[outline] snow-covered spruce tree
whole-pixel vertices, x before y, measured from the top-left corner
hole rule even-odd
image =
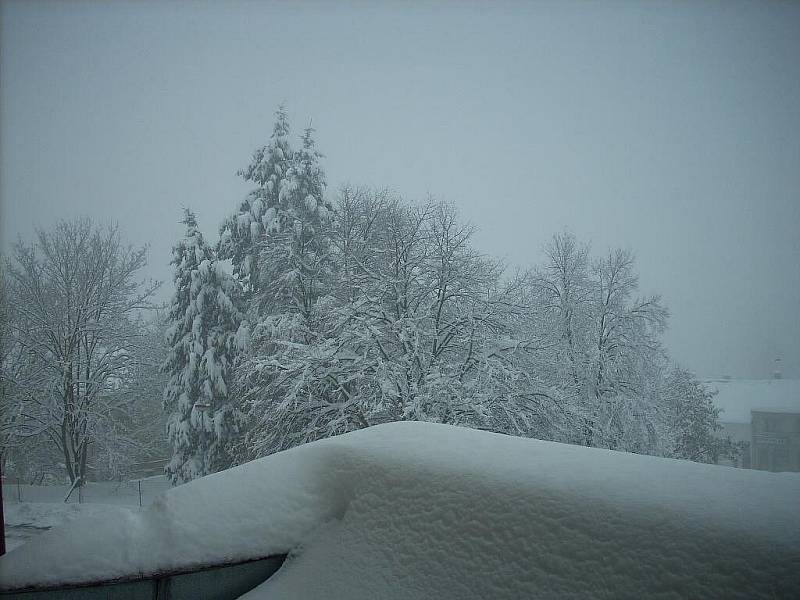
[[[234,361],[241,333],[242,316],[237,306],[241,290],[235,279],[225,272],[199,230],[193,212],[186,210],[183,222],[186,226],[186,237],[173,248],[173,258],[175,290],[168,317],[170,325],[166,334],[169,350],[163,369],[170,377],[164,392],[164,408],[168,413],[167,435],[173,449],[173,456],[165,471],[176,485],[232,465],[231,449],[243,424],[242,415],[229,393]]]
[[[279,190],[278,203],[274,207],[272,226],[266,231],[259,245],[259,274],[261,278],[251,302],[250,313],[254,323],[250,356],[240,370],[240,385],[246,392],[248,414],[255,427],[254,436],[263,437],[269,435],[264,431],[275,426],[294,431],[305,430],[313,416],[306,411],[299,421],[284,419],[276,425],[274,419],[279,419],[292,401],[292,395],[287,387],[290,378],[298,382],[301,375],[295,372],[295,366],[306,372],[318,356],[320,348],[331,342],[325,319],[316,306],[330,291],[332,264],[330,256],[330,231],[332,208],[324,199],[325,187],[324,172],[319,162],[321,155],[315,148],[312,128],[304,131],[301,148],[294,153],[288,173]],[[313,390],[318,402],[325,403],[325,385],[316,385]],[[326,302],[326,311],[332,307]]]
[[[330,250],[329,229],[332,208],[324,199],[326,183],[324,172],[319,161],[322,155],[316,151],[312,128],[307,128],[302,138],[302,147],[293,154],[288,173],[279,190],[277,204],[271,207],[272,224],[263,237],[259,250],[259,312],[266,316],[290,312],[308,316],[315,302],[325,293],[326,279],[330,272],[329,254]]]
[[[220,240],[216,250],[219,258],[232,261],[234,275],[243,287],[244,294],[248,297],[258,289],[261,279],[258,253],[266,232],[279,230],[278,209],[281,190],[285,188],[293,158],[293,152],[288,139],[289,125],[286,113],[281,105],[276,113],[276,120],[269,144],[256,150],[249,165],[238,173],[244,180],[258,185],[240,204],[237,212],[226,219],[220,227]]]

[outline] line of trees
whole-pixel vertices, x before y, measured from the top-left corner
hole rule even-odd
[[[169,472],[176,483],[232,464],[347,431],[394,420],[424,420],[599,447],[710,462],[731,451],[730,444],[716,438],[716,413],[709,393],[693,375],[671,363],[660,339],[669,315],[658,296],[640,296],[633,254],[617,249],[597,258],[570,233],[556,234],[547,246],[545,263],[510,275],[499,260],[480,254],[472,244],[474,228],[462,220],[454,206],[432,200],[412,205],[388,191],[346,186],[330,198],[311,128],[305,130],[294,150],[285,111],[279,109],[270,142],[258,150],[240,175],[255,187],[221,225],[219,243],[213,248],[203,242],[194,215],[186,213],[187,237],[175,247],[176,293],[171,309],[170,358],[164,368],[172,376],[165,395],[174,453]],[[230,275],[221,265],[227,260],[233,266]]]
[[[151,302],[157,285],[137,279],[146,264],[146,249],[124,245],[117,226],[99,227],[86,218],[63,222],[28,243],[18,242],[2,268],[0,295],[0,437],[3,462],[32,482],[62,470],[72,482],[84,480],[91,466],[96,477],[121,476],[133,463],[172,452],[166,471],[176,484],[299,444],[380,423],[399,420],[423,420],[598,447],[709,462],[733,451],[730,443],[717,438],[717,414],[709,391],[690,373],[672,364],[661,341],[669,314],[658,296],[640,295],[633,254],[617,248],[597,257],[569,232],[555,235],[546,246],[543,263],[510,274],[501,262],[474,249],[474,230],[451,205],[430,199],[412,204],[385,190],[347,186],[330,195],[311,127],[305,130],[294,148],[286,114],[280,109],[269,143],[255,151],[249,165],[238,174],[254,187],[220,226],[218,244],[208,244],[192,211],[184,210],[185,236],[173,247],[174,295],[165,315]]]

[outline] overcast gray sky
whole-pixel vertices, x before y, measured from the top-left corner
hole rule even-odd
[[[0,191],[3,246],[57,219],[82,214],[118,221],[130,241],[151,244],[151,274],[170,285],[169,251],[179,234],[180,206],[191,205],[210,239],[249,188],[234,175],[270,134],[276,105],[285,102],[296,133],[312,119],[332,190],[345,181],[388,186],[412,200],[432,195],[455,203],[480,228],[477,247],[519,266],[541,261],[541,247],[554,232],[569,229],[601,252],[614,245],[635,251],[644,292],[660,292],[673,313],[666,342],[674,358],[702,375],[767,376],[775,356],[783,357],[784,373],[800,374],[800,2],[717,2],[344,4],[49,2],[3,2],[0,56]]]

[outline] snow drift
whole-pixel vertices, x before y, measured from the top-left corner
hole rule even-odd
[[[367,598],[658,597],[800,597],[800,519],[796,516],[800,494],[800,475],[749,471],[558,444],[427,423],[396,423],[375,427],[295,448],[170,490],[144,511],[121,515],[119,521],[85,519],[47,533],[0,559],[0,578],[5,589],[137,576],[290,552],[290,558],[275,576],[248,594],[247,598],[318,597]]]

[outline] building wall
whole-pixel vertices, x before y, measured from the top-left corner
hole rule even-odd
[[[761,411],[752,412],[752,422],[751,460],[752,468],[777,472],[782,471],[789,471],[800,472],[800,413]]]

